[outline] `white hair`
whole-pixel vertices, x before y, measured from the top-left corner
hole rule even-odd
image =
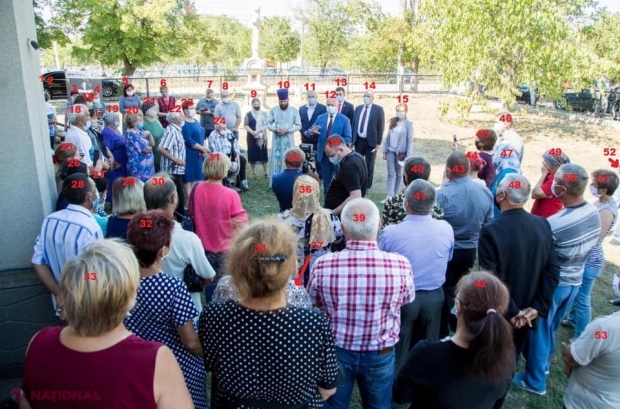
[[[166,117],[166,121],[170,123],[176,123],[175,121],[182,117],[182,115],[181,113],[173,112],[169,112]]]
[[[529,181],[524,176],[520,174],[511,173],[506,175],[500,182],[497,191],[505,191],[512,203],[521,204],[526,203],[530,196],[531,188]]]
[[[379,228],[380,216],[379,210],[375,204],[368,199],[362,198],[356,198],[349,201],[344,207],[341,214],[341,221],[347,240],[376,240]]]
[[[89,111],[88,107],[82,104],[74,104],[69,107],[67,117],[68,115],[68,122],[73,125],[77,124],[78,119],[84,117]]]

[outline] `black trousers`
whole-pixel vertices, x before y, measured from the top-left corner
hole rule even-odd
[[[455,293],[455,288],[459,280],[470,271],[474,264],[477,251],[476,247],[470,249],[455,249],[453,253],[453,259],[447,264],[446,280],[443,286],[444,294],[444,302],[442,310],[440,332],[439,337],[443,338],[450,335],[450,330],[456,331],[456,317],[450,311],[454,305]]]
[[[367,139],[358,137],[355,143],[355,151],[365,157],[367,168],[368,174],[368,178],[366,190],[369,191],[372,187],[374,172],[374,167],[375,159],[378,147],[372,147],[368,145]],[[366,194],[363,191],[362,194]]]
[[[185,192],[184,188],[183,175],[170,175],[177,189],[178,201],[176,212],[181,213],[179,214],[185,215],[186,199]]]

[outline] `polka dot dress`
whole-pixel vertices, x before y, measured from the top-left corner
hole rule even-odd
[[[211,303],[202,312],[199,323],[199,334],[204,351],[205,368],[216,376],[211,404],[213,408],[261,408],[255,401],[280,404],[301,408],[322,408],[323,404],[317,392],[317,386],[327,389],[334,388],[338,372],[338,365],[332,332],[326,317],[321,313],[289,306],[282,309],[271,311],[258,311],[245,308],[235,301],[228,301],[223,303]]]
[[[206,392],[206,374],[201,357],[191,354],[182,344],[177,328],[198,316],[198,312],[184,283],[180,280],[161,272],[149,277],[142,277],[140,283],[137,294],[136,305],[131,311],[131,315],[124,320],[127,329],[145,340],[161,342],[170,348],[174,354],[182,370],[186,384],[191,394],[196,409],[207,409]]]

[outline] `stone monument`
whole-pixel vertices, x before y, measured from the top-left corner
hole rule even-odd
[[[255,12],[255,17],[252,29],[252,57],[244,59],[243,67],[247,75],[247,83],[240,87],[244,92],[244,106],[247,110],[251,109],[251,100],[258,97],[261,101],[262,109],[267,109],[266,100],[266,96],[269,86],[262,82],[262,77],[266,64],[264,59],[260,59],[259,54],[259,32],[261,23],[260,16],[260,6]]]

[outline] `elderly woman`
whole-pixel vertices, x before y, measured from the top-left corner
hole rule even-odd
[[[135,93],[134,88],[132,84],[126,84],[123,88],[123,96],[120,97],[119,102],[119,110],[123,117],[123,133],[124,135],[127,129],[126,124],[126,114],[137,114],[137,110],[135,108],[139,109],[142,105],[142,101],[140,99]]]
[[[163,272],[161,266],[162,259],[170,252],[171,239],[174,222],[161,210],[151,210],[136,214],[129,224],[128,233],[128,241],[132,246],[140,267],[140,285],[137,293],[136,304],[130,315],[125,320],[125,324],[129,330],[144,339],[163,343],[172,350],[179,364],[196,408],[207,409],[206,390],[206,374],[202,361],[203,352],[194,325],[194,320],[199,314],[184,283],[180,280]]]
[[[267,169],[268,161],[267,138],[267,113],[261,110],[261,102],[257,97],[251,100],[252,110],[247,113],[244,120],[244,127],[247,132],[246,140],[248,149],[248,160],[250,164],[252,172],[252,177],[256,179],[255,167],[256,163],[261,163],[264,171],[265,178],[269,178],[269,174]]]
[[[144,182],[151,178],[155,173],[154,166],[154,158],[153,149],[155,142],[150,132],[140,130],[140,115],[131,114],[126,116],[127,131],[125,133],[125,138],[128,158],[127,167],[127,172],[128,176],[136,177]]]
[[[497,133],[492,129],[481,129],[476,132],[475,144],[479,157],[487,163],[478,173],[478,178],[484,180],[487,187],[490,189],[493,180],[496,174],[496,170],[493,164],[493,150],[497,140]]]
[[[107,106],[106,105],[101,99],[100,94],[95,92],[93,95],[92,108],[94,108],[97,112],[97,113],[96,117],[100,119],[105,115]]]
[[[128,161],[125,140],[119,129],[120,125],[120,116],[116,113],[108,112],[102,117],[105,125],[102,131],[103,144],[108,148],[112,155],[113,159],[111,170],[105,174],[109,182],[108,186],[107,203],[111,203],[112,199],[112,186],[117,179],[128,176],[126,167]]]
[[[112,210],[114,214],[109,218],[107,228],[106,238],[118,237],[126,241],[127,237],[127,229],[130,221],[136,213],[146,210],[143,192],[144,183],[138,179],[132,177],[118,178],[114,183],[113,190],[113,206]]]
[[[236,238],[232,246],[226,270],[231,274],[233,284],[239,292],[239,300],[208,304],[201,314],[199,322],[199,334],[204,352],[204,362],[207,370],[216,372],[217,377],[213,380],[212,403],[213,408],[262,407],[323,408],[322,399],[328,399],[335,391],[337,385],[338,367],[332,330],[325,316],[315,311],[291,307],[286,301],[286,287],[296,272],[297,262],[293,233],[285,224],[261,221],[246,227]],[[247,381],[248,372],[252,368],[260,368],[261,376],[253,376],[251,382]],[[286,352],[274,353],[284,348]]]
[[[339,218],[328,210],[320,207],[320,186],[316,179],[306,175],[296,178],[293,190],[293,208],[278,214],[278,220],[284,222],[291,227],[296,237],[296,251],[299,269],[303,266],[307,256],[311,254],[311,261],[305,273],[304,281],[309,275],[309,271],[318,257],[332,252],[332,244],[340,243],[344,237],[342,232]]]
[[[496,169],[496,175],[491,185],[490,189],[493,197],[495,197],[499,184],[507,174],[514,173],[521,173],[521,162],[518,156],[514,150],[510,145],[499,145],[497,148],[494,158],[494,165]],[[501,211],[498,205],[494,202],[494,217],[496,218],[501,215]]]
[[[234,185],[243,191],[248,191],[246,176],[246,160],[241,154],[241,150],[238,142],[238,138],[235,133],[228,129],[225,124],[220,123],[216,125],[216,129],[208,136],[208,148],[209,154],[221,153],[229,157],[231,161],[231,169],[228,176],[237,178]],[[229,181],[226,178],[225,183]]]
[[[553,148],[546,151],[542,156],[543,160],[541,170],[541,176],[532,190],[531,196],[534,201],[531,211],[532,214],[547,218],[559,212],[563,207],[562,201],[553,195],[551,187],[553,183],[555,175],[560,166],[570,162],[569,157],[559,148]]]
[[[408,106],[404,103],[396,105],[396,116],[390,119],[388,133],[383,145],[383,159],[387,161],[387,196],[383,203],[396,194],[400,193],[402,181],[404,163],[404,159],[408,156],[412,149],[413,129],[413,123],[407,118]]]
[[[155,172],[159,172],[160,168],[161,155],[158,150],[159,143],[164,133],[164,127],[158,119],[157,105],[150,102],[145,103],[142,108],[144,113],[143,124],[143,130],[150,132],[154,140],[155,144],[153,148],[154,154],[154,162]],[[166,126],[169,124],[166,121]]]
[[[203,166],[203,171],[208,180],[197,184],[191,193],[189,200],[189,215],[194,218],[195,232],[200,238],[207,257],[217,275],[214,283],[207,287],[207,302],[209,301],[218,279],[223,275],[223,261],[230,248],[232,240],[239,228],[248,221],[248,216],[243,207],[238,193],[232,189],[223,186],[223,180],[227,175],[230,165],[230,161],[226,155],[213,154],[206,157]]]
[[[203,180],[202,173],[203,165],[205,157],[208,153],[204,128],[200,124],[194,117],[196,112],[195,107],[186,103],[182,106],[184,117],[184,121],[182,127],[182,134],[186,145],[185,172],[183,178],[185,185],[185,191],[188,196],[197,182]]]
[[[50,406],[43,400],[34,399],[28,402],[33,392],[50,391],[77,391],[84,400],[92,401],[96,399],[100,403],[91,403],[92,407],[119,407],[153,409],[189,409],[194,407],[177,361],[169,348],[158,342],[147,341],[133,334],[124,327],[123,321],[135,305],[140,276],[138,263],[130,247],[111,240],[104,240],[92,244],[90,248],[66,263],[61,274],[60,289],[67,326],[53,326],[42,329],[31,340],[25,358],[22,388],[24,393],[20,408],[40,408]]]

